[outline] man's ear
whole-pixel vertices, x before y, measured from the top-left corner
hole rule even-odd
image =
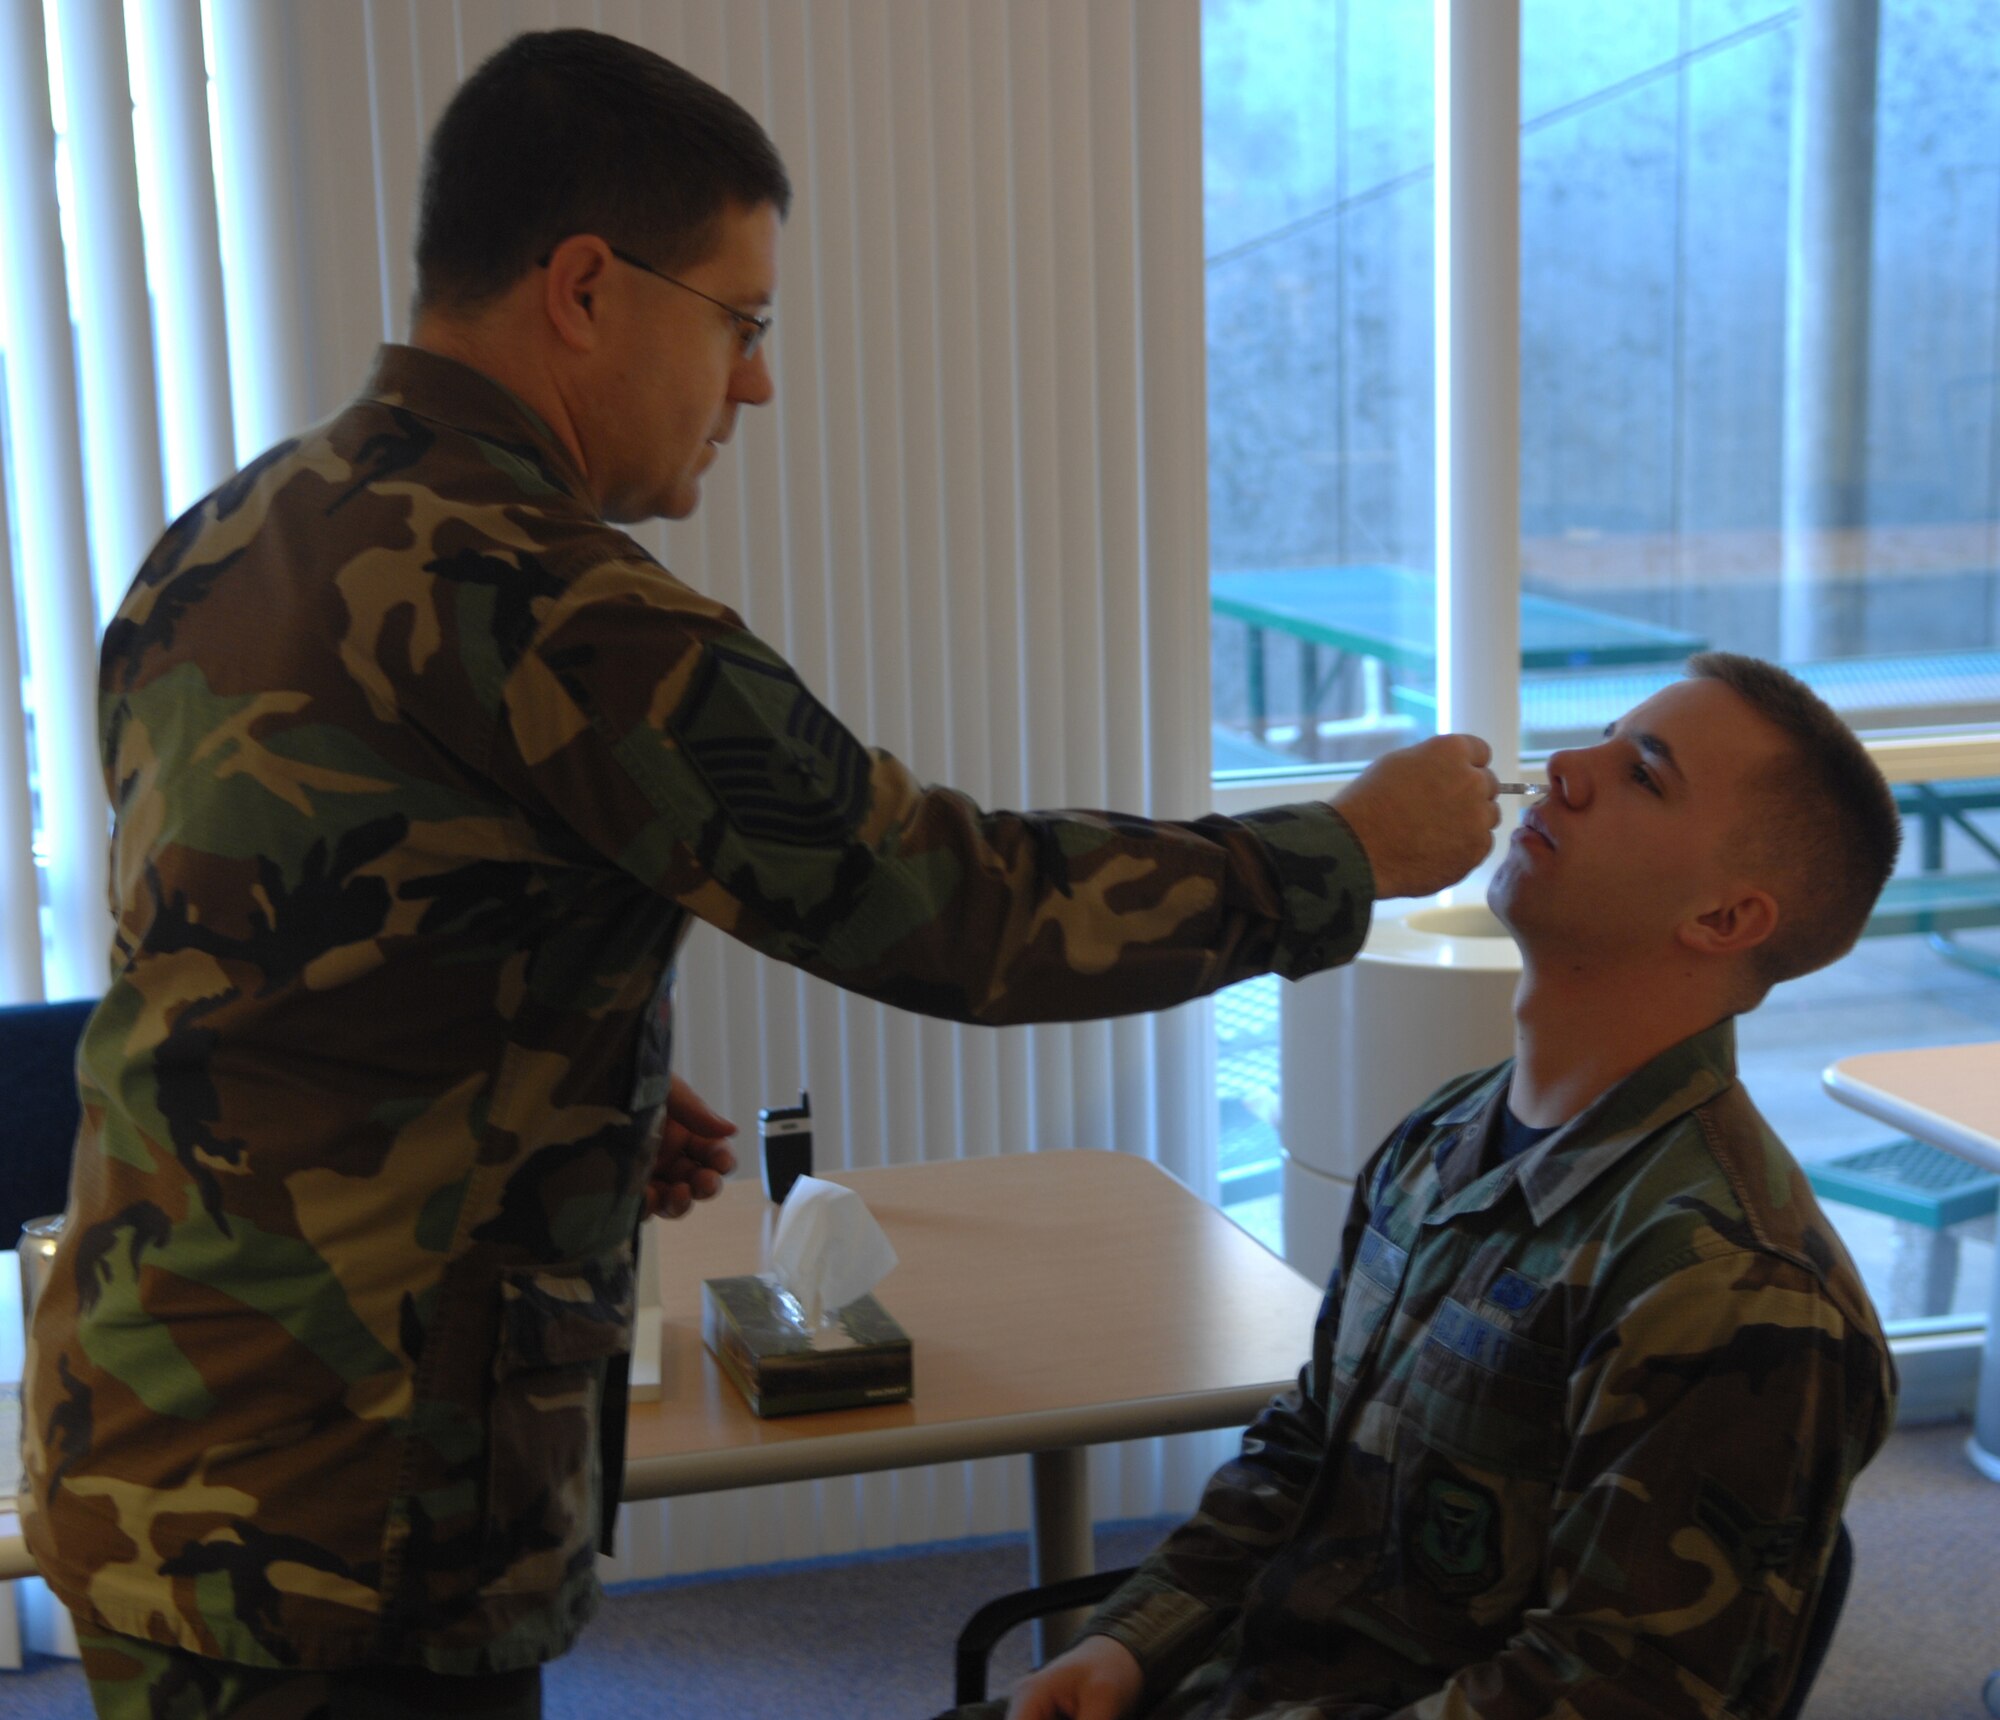
[[[594,234],[572,235],[553,248],[544,269],[543,311],[559,341],[578,352],[594,350],[602,330],[595,309],[595,295],[601,289],[613,258],[608,245]]]
[[[1704,955],[1721,956],[1741,955],[1767,941],[1776,931],[1780,916],[1778,905],[1769,891],[1739,885],[1736,892],[1721,904],[1687,919],[1676,930],[1676,940],[1684,947]]]

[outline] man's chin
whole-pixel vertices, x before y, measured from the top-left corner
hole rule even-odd
[[[601,505],[601,517],[610,524],[633,525],[657,519],[673,521],[687,518],[695,512],[700,500],[699,481],[692,478],[682,478],[661,494],[608,496]]]
[[[1524,870],[1511,854],[1492,877],[1487,886],[1485,898],[1488,907],[1518,944],[1521,938],[1521,895],[1526,882]]]

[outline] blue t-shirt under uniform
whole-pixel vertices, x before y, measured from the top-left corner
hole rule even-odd
[[[1550,1134],[1560,1125],[1537,1127],[1529,1126],[1518,1119],[1508,1104],[1503,1104],[1500,1115],[1500,1127],[1498,1139],[1498,1162],[1504,1163],[1521,1155]]]

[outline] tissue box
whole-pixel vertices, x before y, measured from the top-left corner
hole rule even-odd
[[[703,1280],[703,1339],[760,1417],[907,1401],[912,1395],[913,1367],[911,1338],[871,1295],[864,1295],[840,1310],[836,1323],[849,1342],[838,1348],[814,1348],[806,1332],[790,1317],[773,1283],[763,1277],[747,1275]]]

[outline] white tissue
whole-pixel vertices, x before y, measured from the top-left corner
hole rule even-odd
[[[779,1287],[797,1300],[807,1328],[816,1329],[822,1319],[867,1293],[896,1266],[898,1258],[891,1243],[860,1197],[849,1188],[805,1174],[796,1180],[783,1203],[770,1253],[770,1270]]]

